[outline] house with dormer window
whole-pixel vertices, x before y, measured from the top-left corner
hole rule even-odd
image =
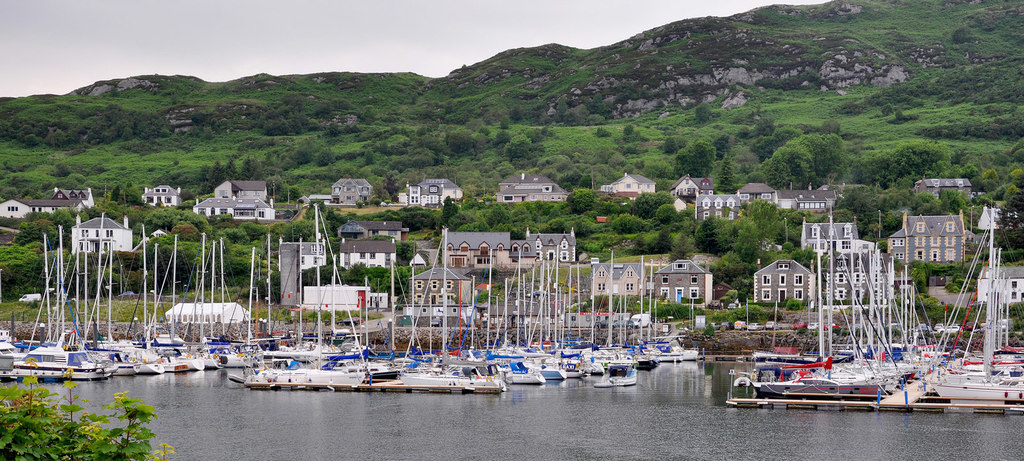
[[[675,260],[654,274],[653,286],[659,296],[672,302],[681,303],[686,303],[699,301],[700,305],[706,304],[712,297],[714,284],[711,272],[690,260]]]
[[[143,202],[147,205],[157,207],[178,207],[181,203],[181,187],[173,188],[167,185],[160,185],[153,188],[145,188],[142,197]]]
[[[814,282],[812,272],[801,264],[793,260],[778,260],[758,270],[754,276],[754,302],[784,302],[789,299],[793,299],[803,302],[807,302],[813,298]]]
[[[971,180],[964,178],[925,178],[914,182],[913,191],[918,194],[923,193],[929,193],[938,199],[942,191],[949,190],[956,191],[964,194],[968,197],[974,197],[975,193],[972,188]]]
[[[755,200],[765,200],[777,205],[778,203],[778,191],[764,183],[748,183],[739,189],[736,195],[738,195],[743,203],[746,203]]]
[[[685,202],[690,203],[694,203],[697,198],[704,195],[714,195],[714,184],[711,178],[690,177],[689,175],[685,175],[674,183],[670,190],[671,195],[679,198]]]
[[[639,296],[643,289],[646,280],[642,263],[598,263],[592,265],[592,287],[595,295]]]
[[[76,225],[71,228],[72,246],[72,253],[90,253],[116,251],[131,251],[133,243],[132,238],[132,231],[128,224],[127,216],[123,217],[123,222],[119,223],[105,216],[82,222],[80,214],[76,219]]]
[[[712,217],[734,220],[738,217],[742,202],[739,196],[734,194],[728,194],[724,195],[703,195],[697,198],[695,202],[695,219],[700,222]]]
[[[268,201],[267,185],[265,181],[246,181],[228,180],[218,185],[214,190],[214,198],[229,199],[242,199]]]
[[[897,260],[905,264],[917,261],[924,261],[938,263],[954,263],[963,261],[967,238],[962,211],[957,215],[929,216],[910,216],[904,211],[902,228],[888,238],[888,253]]]
[[[570,263],[576,261],[576,239],[574,229],[567,233],[538,233],[532,234],[527,227],[524,241],[533,243],[532,250],[537,256],[537,261],[556,261],[562,263]]]
[[[457,201],[462,199],[463,195],[462,189],[453,182],[447,179],[426,179],[418,184],[412,185],[407,184],[406,192],[399,194],[399,201],[400,205],[429,207],[434,208],[441,207],[447,198]]]
[[[331,205],[355,206],[360,202],[368,201],[373,196],[373,189],[369,182],[365,179],[359,178],[342,178],[333,184],[331,190]]]
[[[846,254],[854,252],[863,252],[874,249],[875,245],[871,242],[859,239],[859,232],[855,222],[816,223],[809,223],[804,219],[801,231],[801,248],[811,248],[817,252]]]

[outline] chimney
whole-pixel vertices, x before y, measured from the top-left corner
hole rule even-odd
[[[177,188],[177,192],[180,196],[181,193],[181,189],[180,186],[178,187]]]
[[[128,218],[126,214],[124,217],[123,215],[123,226],[127,229],[129,228],[128,223]]]
[[[76,227],[81,225],[81,215],[76,215]]]
[[[525,173],[521,173],[521,180],[525,180]]]

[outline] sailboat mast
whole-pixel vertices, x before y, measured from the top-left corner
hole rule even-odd
[[[247,330],[247,344],[251,344],[252,340],[252,311],[255,270],[255,247],[251,247],[250,270],[250,277],[248,301]]]

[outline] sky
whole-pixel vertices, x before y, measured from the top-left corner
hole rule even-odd
[[[260,73],[277,75],[340,71],[363,72],[410,72],[438,78],[464,65],[476,64],[504,50],[554,43],[585,49],[612,44],[647,30],[686,18],[732,15],[774,3],[813,5],[824,0],[638,0],[628,1],[606,0],[305,0],[0,0],[0,96],[23,96],[35,94],[64,94],[97,81],[140,75],[187,75],[218,83]]]

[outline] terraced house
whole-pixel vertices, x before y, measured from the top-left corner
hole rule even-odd
[[[331,204],[346,206],[354,206],[359,202],[364,202],[369,200],[373,194],[373,189],[369,182],[365,179],[359,178],[342,178],[333,184],[331,190]]]
[[[726,194],[720,195],[703,195],[696,200],[695,205],[695,219],[700,222],[710,218],[715,217],[733,220],[738,217],[742,201],[738,195]]]
[[[614,295],[639,296],[643,288],[644,276],[643,265],[639,263],[599,263],[592,265],[592,284],[595,295]]]
[[[907,264],[916,261],[924,261],[938,263],[953,263],[963,261],[967,237],[962,211],[957,215],[927,216],[910,216],[904,211],[902,228],[888,238],[888,253],[901,262]]]

